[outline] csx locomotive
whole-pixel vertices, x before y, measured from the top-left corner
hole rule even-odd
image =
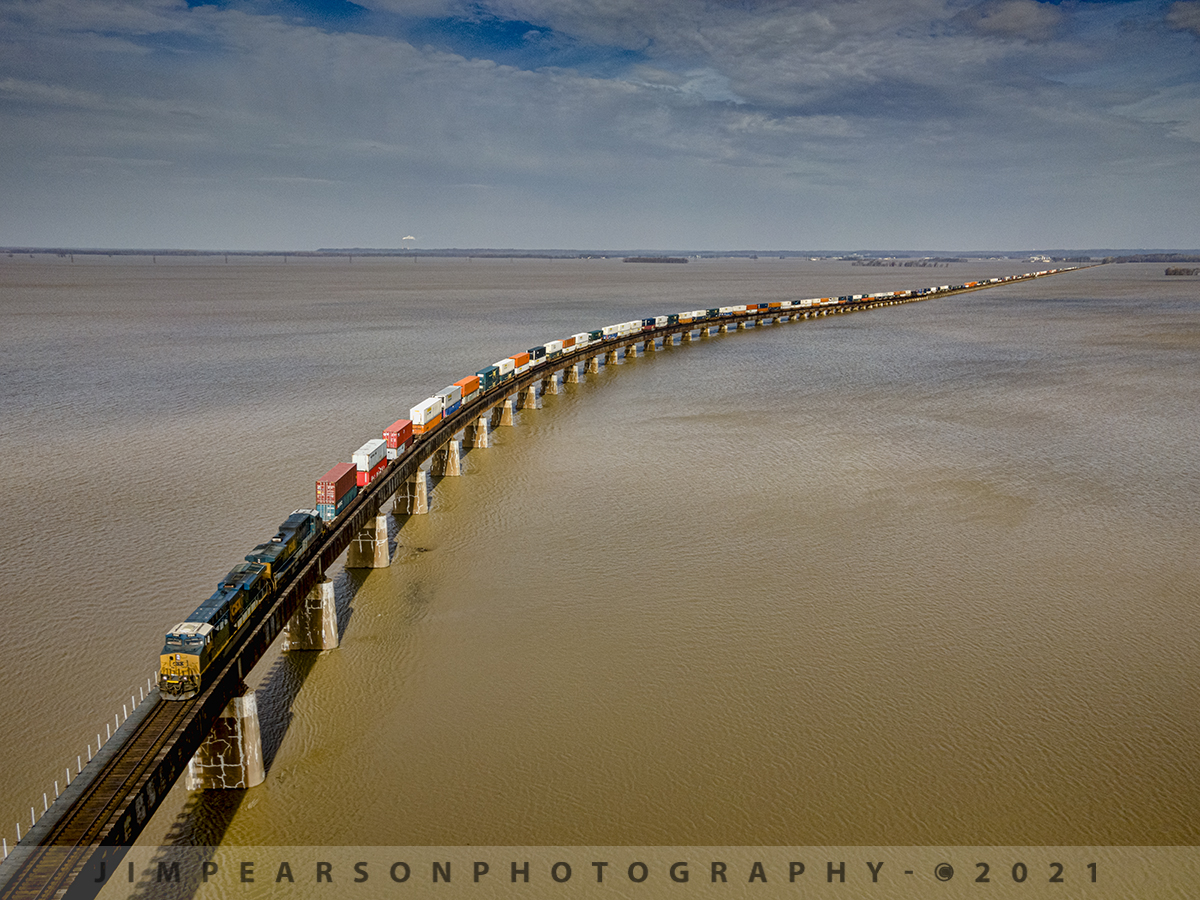
[[[293,512],[269,541],[255,547],[218,585],[217,590],[184,621],[167,633],[160,659],[159,693],[166,700],[187,700],[200,692],[204,674],[212,662],[246,623],[263,600],[274,594],[283,575],[287,573],[300,555],[322,532],[322,522],[316,510],[304,509]]]

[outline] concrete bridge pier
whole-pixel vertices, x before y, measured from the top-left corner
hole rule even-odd
[[[657,338],[652,338],[645,341],[643,345],[644,349],[643,352],[653,352],[658,350]],[[665,347],[665,338],[663,338],[664,344]]]
[[[490,413],[480,417],[474,425],[468,426],[465,432],[468,445],[473,448],[487,448],[491,447],[492,418]]]
[[[255,691],[247,691],[240,696],[234,697],[216,720],[210,733],[188,764],[185,780],[188,791],[245,789],[259,785],[266,779]]]
[[[584,375],[581,373],[579,363],[575,362],[565,369],[567,383],[582,383],[584,380]]]
[[[562,383],[563,371],[557,371],[548,375],[542,382],[542,393],[559,394],[563,392]]]
[[[431,489],[431,476],[427,470],[419,470],[405,482],[400,491],[397,491],[394,512],[401,514],[426,514],[430,511]]]
[[[516,414],[519,408],[515,397],[510,397],[505,399],[502,408],[500,426],[515,426],[517,423]]]
[[[674,346],[675,341],[675,334],[668,334],[662,337],[662,350]]]
[[[639,346],[637,342],[624,346],[624,359],[635,359],[639,357]]]
[[[744,320],[739,320],[736,325],[736,331],[743,331],[747,330],[747,322]]]
[[[518,408],[523,409],[542,409],[541,396],[541,386],[540,382],[533,382],[525,391],[518,395]]]
[[[722,323],[718,328],[718,334],[724,334],[729,333],[731,323]]]
[[[681,343],[690,343],[699,338],[693,338],[693,330],[688,330],[681,333]]]
[[[612,365],[620,365],[623,361],[617,349],[613,348],[605,353],[603,361],[605,366]]]
[[[431,467],[432,474],[440,476],[459,476],[463,474],[463,448],[462,431],[444,446],[435,452]]]
[[[600,355],[590,357],[587,361],[585,371],[590,374],[599,374],[600,370]]]
[[[390,555],[388,537],[388,515],[381,514],[373,518],[351,542],[347,552],[345,568],[380,568],[390,566]]]
[[[332,580],[324,577],[310,592],[306,599],[286,625],[283,634],[281,648],[284,652],[299,650],[331,650],[339,646],[334,588]]]

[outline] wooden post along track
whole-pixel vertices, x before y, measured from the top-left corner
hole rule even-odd
[[[781,315],[806,318],[877,308],[1014,283],[1065,269],[912,297],[868,298],[822,309],[793,307],[785,310],[756,310],[703,322],[664,326],[565,353],[472,400],[415,443],[406,454],[392,462],[298,561],[296,570],[211,667],[203,693],[188,701],[164,701],[153,691],[0,865],[0,900],[62,899],[94,898],[113,873],[196,752],[229,701],[243,690],[243,679],[263,655],[310,592],[382,506],[448,440],[507,399],[559,371],[621,348],[625,351],[662,337],[665,347],[673,345],[675,336],[723,325],[774,319]]]

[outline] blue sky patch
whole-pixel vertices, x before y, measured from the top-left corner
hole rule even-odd
[[[642,59],[642,54],[620,48],[584,43],[560,32],[525,21],[500,19],[488,16],[470,19],[456,17],[444,18],[410,19],[403,24],[403,36],[412,43],[420,46],[429,45],[468,57],[489,59],[499,63],[530,70],[546,67],[564,67],[598,75],[611,75]]]

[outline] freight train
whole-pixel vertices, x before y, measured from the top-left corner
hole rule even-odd
[[[352,455],[352,462],[336,465],[316,482],[316,508],[296,510],[270,541],[259,545],[220,582],[215,593],[167,635],[161,655],[159,686],[164,699],[185,700],[199,694],[207,668],[265,600],[275,594],[282,576],[320,535],[325,524],[340,516],[363,488],[370,484],[395,460],[465,404],[508,383],[532,368],[551,365],[563,354],[679,324],[717,324],[723,319],[746,314],[772,315],[888,299],[908,299],[997,284],[1062,271],[1053,269],[1022,275],[920,289],[709,308],[624,322],[546,343],[498,361],[453,384],[411,408],[410,419],[399,419]]]

